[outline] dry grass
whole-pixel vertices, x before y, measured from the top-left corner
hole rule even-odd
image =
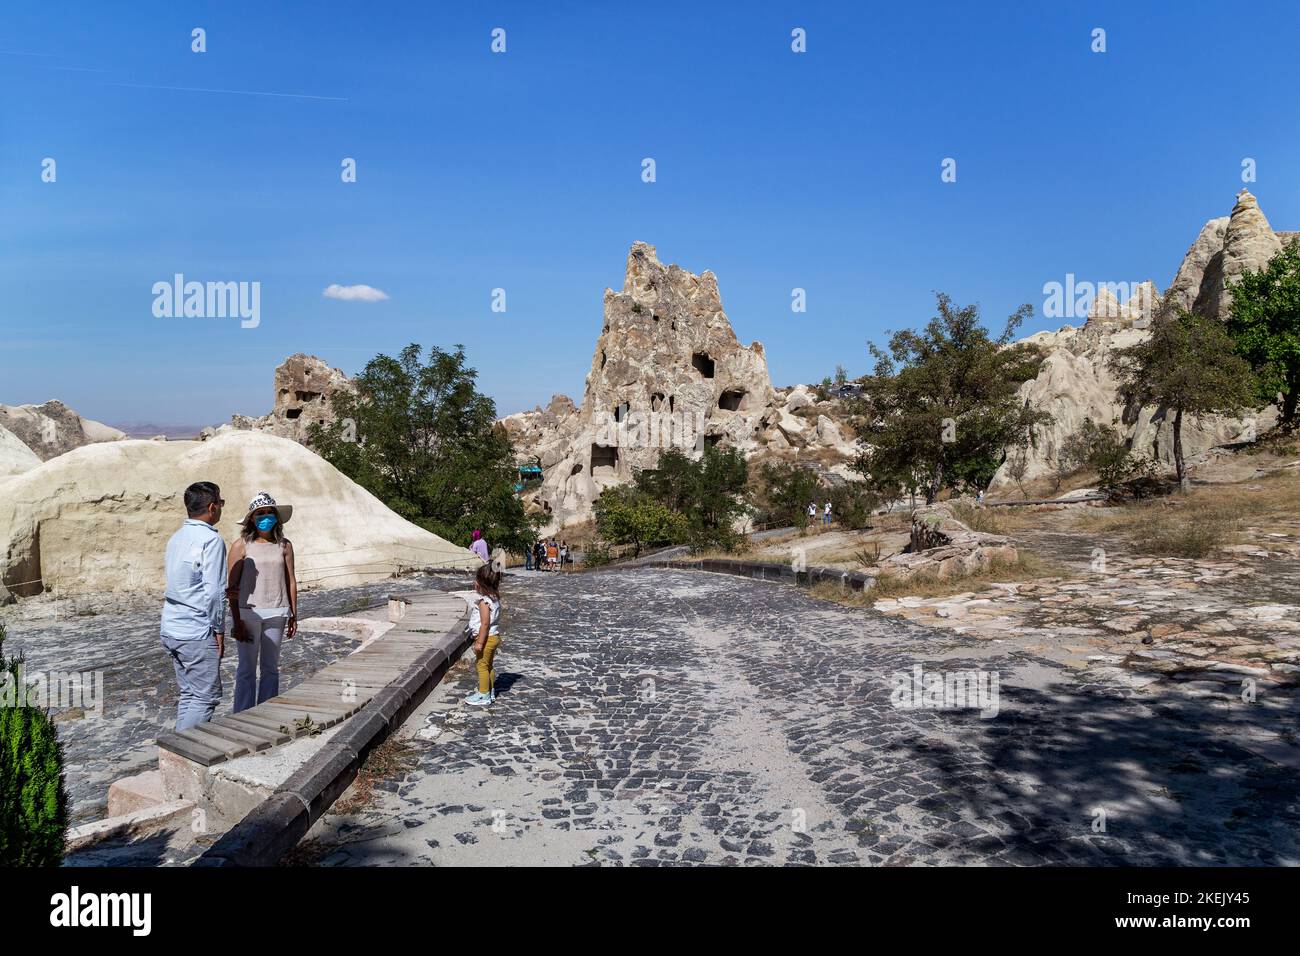
[[[406,774],[415,768],[418,760],[418,750],[411,741],[394,734],[388,737],[368,755],[355,780],[344,796],[335,803],[329,812],[337,814],[353,814],[368,808],[374,801],[376,783]]]
[[[826,583],[813,586],[809,591],[812,596],[852,606],[872,606],[877,600],[909,596],[925,598],[939,598],[980,590],[993,584],[1053,578],[1064,579],[1072,576],[1068,570],[1022,550],[1015,561],[996,561],[985,571],[961,577],[943,579],[928,575],[918,575],[906,580],[898,578],[882,578],[872,587],[864,591],[846,591],[837,585]]]
[[[1137,552],[1159,556],[1201,558],[1240,540],[1245,525],[1300,517],[1300,474],[1293,470],[1246,483],[1208,486],[1154,501],[1138,502],[1101,510],[1091,509],[1077,518],[1073,526],[1077,531],[1119,535]]]
[[[950,508],[955,518],[977,532],[1001,535],[1009,535],[1020,529],[1042,526],[1042,518],[1039,509],[1030,506],[1011,508],[1000,508],[980,507],[964,501],[950,502]]]

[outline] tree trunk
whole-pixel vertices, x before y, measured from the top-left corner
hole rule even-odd
[[[1181,489],[1186,490],[1186,480],[1184,472],[1184,462],[1181,433],[1183,411],[1181,407],[1176,410],[1173,426],[1174,431],[1173,440],[1173,446],[1176,470],[1176,476]]]
[[[942,482],[944,471],[944,465],[941,457],[936,463],[931,482],[927,487],[926,492],[926,506],[933,505],[942,487]]]
[[[1283,392],[1281,413],[1279,426],[1288,431],[1294,428],[1297,403],[1297,399],[1300,394],[1300,381],[1293,380],[1287,381],[1287,390]]]

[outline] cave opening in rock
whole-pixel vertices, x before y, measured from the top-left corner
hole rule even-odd
[[[662,393],[654,393],[651,397],[651,412],[658,412],[662,409],[665,402],[665,395]]]
[[[293,420],[298,418],[302,414],[302,409],[298,408],[286,410],[286,418]]]
[[[701,353],[697,352],[692,355],[692,366],[705,378],[713,378],[715,373],[715,363],[707,353]]]
[[[718,403],[719,408],[724,410],[733,411],[739,410],[746,393],[744,389],[727,389],[722,392],[719,398]]]
[[[593,473],[597,468],[606,467],[613,468],[617,467],[619,457],[617,447],[597,444],[593,443],[591,450],[591,466]]]

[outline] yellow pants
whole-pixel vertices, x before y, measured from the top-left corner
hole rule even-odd
[[[495,672],[493,668],[493,663],[500,641],[499,635],[489,635],[486,640],[484,649],[482,653],[476,653],[476,663],[479,685],[479,693],[484,694],[489,694],[494,686],[495,680]]]

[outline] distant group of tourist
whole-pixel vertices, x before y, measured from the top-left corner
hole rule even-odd
[[[161,622],[161,641],[173,663],[179,691],[176,730],[185,730],[210,720],[223,695],[220,667],[225,651],[226,611],[228,603],[238,655],[232,712],[238,713],[276,696],[279,691],[279,660],[282,641],[293,638],[297,630],[297,584],[293,546],[282,530],[292,516],[293,506],[280,504],[266,492],[259,492],[249,503],[237,538],[229,549],[215,526],[222,517],[225,502],[216,483],[202,481],[191,485],[183,495],[188,518],[167,544],[165,562],[167,584]]]
[[[558,541],[554,537],[537,540],[531,548],[525,548],[525,570],[554,571],[563,570],[564,566],[572,563],[572,555],[569,547],[565,541]]]
[[[823,516],[822,525],[828,525],[832,524],[832,504],[828,499],[823,506]],[[818,507],[815,501],[811,501],[807,507],[807,516],[810,523],[815,523],[818,511]]]

